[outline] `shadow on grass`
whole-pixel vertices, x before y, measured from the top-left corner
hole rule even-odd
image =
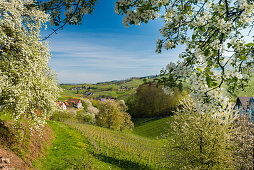
[[[150,122],[161,119],[163,117],[154,117],[150,118],[133,118],[132,120],[134,123],[135,127],[143,125],[149,122]]]
[[[102,161],[105,162],[112,164],[120,168],[134,170],[132,169],[138,170],[142,170],[140,169],[145,170],[143,169],[147,170],[151,170],[151,168],[147,166],[138,164],[139,163],[135,163],[131,161],[124,160],[120,160],[120,161],[117,159],[103,155],[91,153],[92,154],[97,158]]]

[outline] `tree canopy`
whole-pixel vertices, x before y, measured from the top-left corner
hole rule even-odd
[[[28,120],[32,120],[31,127],[38,129],[43,126],[45,122],[45,118],[49,117],[57,108],[55,101],[57,98],[60,90],[57,85],[55,74],[48,66],[48,62],[50,58],[50,53],[46,42],[42,41],[49,37],[58,30],[63,28],[67,24],[74,25],[81,24],[83,15],[92,13],[96,0],[49,0],[45,1],[39,0],[0,0],[0,107],[0,112],[4,114],[10,114],[12,120],[17,121],[24,118]],[[53,32],[44,38],[41,37],[40,32],[42,28],[47,28],[49,22]]]
[[[171,62],[162,72],[163,78],[159,81],[165,85],[165,89],[169,92],[172,87],[176,86],[179,82],[184,81],[192,85],[190,94],[197,103],[197,109],[201,112],[217,113],[227,106],[229,100],[228,95],[234,94],[235,89],[241,87],[245,87],[249,79],[253,72],[253,48],[254,44],[252,34],[254,10],[253,0],[221,0],[217,1],[209,0],[138,0],[120,0],[116,2],[115,11],[119,14],[126,15],[123,19],[124,25],[128,27],[133,24],[138,25],[141,23],[146,23],[150,20],[161,18],[165,24],[160,30],[162,38],[157,40],[157,47],[156,51],[159,53],[164,49],[169,50],[183,44],[187,47],[179,56],[179,60],[176,64]],[[245,38],[249,35],[249,39]]]
[[[36,0],[34,4],[35,5],[41,10],[46,13],[50,15],[50,19],[49,21],[50,25],[52,28],[52,33],[45,37],[44,40],[48,38],[53,34],[57,32],[59,29],[63,29],[63,28],[66,24],[73,25],[79,25],[81,24],[83,20],[83,16],[87,14],[92,14],[95,5],[97,1],[98,0],[47,0]]]
[[[1,109],[6,113],[10,113],[14,120],[18,120],[22,118],[27,118],[35,121],[37,125],[35,127],[39,128],[39,125],[43,125],[45,118],[52,113],[56,109],[55,102],[57,96],[58,88],[56,83],[54,74],[47,65],[50,54],[46,43],[40,41],[40,30],[44,24],[48,21],[48,15],[35,7],[25,8],[31,3],[17,0],[8,1],[2,0],[0,2],[0,42],[1,46],[0,51],[0,101]]]
[[[128,111],[131,115],[131,116],[136,118],[139,117],[157,117],[168,116],[173,114],[173,111],[175,111],[179,103],[179,100],[183,97],[183,93],[177,88],[174,89],[174,95],[170,96],[165,94],[161,86],[157,87],[156,83],[150,83],[152,84],[147,83],[147,84],[140,85],[137,89],[135,94],[131,95],[126,102],[128,106]]]
[[[106,100],[108,101],[101,102],[99,105],[99,112],[97,116],[96,114],[96,121],[99,126],[105,127],[111,129],[122,130],[129,129],[129,130],[133,129],[134,125],[132,121],[131,122],[131,117],[126,111],[127,108],[123,100],[119,101],[119,103],[112,100]]]

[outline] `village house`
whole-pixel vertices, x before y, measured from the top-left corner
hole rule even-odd
[[[65,104],[67,109],[69,109],[69,103],[68,102],[64,102],[64,104]]]
[[[238,97],[234,108],[236,110],[238,110],[240,115],[247,115],[251,121],[254,121],[254,97]]]
[[[68,90],[74,91],[72,90],[81,90],[86,88],[82,86],[83,87],[72,87]]]
[[[82,107],[82,104],[81,99],[68,99],[68,102],[71,103],[72,103],[73,107],[78,108],[78,109]]]
[[[84,94],[90,96],[88,95],[93,95],[93,93],[91,92],[84,92]]]
[[[99,101],[106,101],[106,99],[104,98],[100,98]]]
[[[74,91],[72,90],[76,90],[76,88],[75,87],[72,87],[68,90]]]
[[[101,101],[112,100],[116,100],[116,98],[110,96],[104,97],[100,96],[98,100]]]
[[[66,102],[60,101],[58,101],[56,102],[61,109],[66,110],[67,110],[67,109],[69,106],[70,105]]]

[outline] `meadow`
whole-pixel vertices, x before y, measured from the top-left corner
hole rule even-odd
[[[133,120],[135,125],[135,127],[133,131],[134,134],[145,137],[153,139],[159,139],[161,138],[163,134],[171,132],[170,131],[170,125],[169,123],[174,120],[171,120],[174,118],[170,117],[166,117],[162,118],[138,118]]]
[[[252,78],[249,82],[247,87],[244,89],[240,89],[236,92],[236,96],[240,96],[253,97],[254,95],[254,78]]]

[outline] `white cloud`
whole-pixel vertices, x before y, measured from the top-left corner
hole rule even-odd
[[[139,39],[135,39],[134,44],[132,39],[127,42],[122,42],[122,35],[114,35],[114,39],[113,41],[109,35],[105,35],[100,38],[98,36],[95,40],[90,37],[83,38],[71,37],[54,38],[54,41],[50,42],[52,54],[52,58],[49,65],[57,72],[59,81],[62,82],[71,82],[75,83],[79,82],[94,82],[118,79],[123,79],[135,76],[142,76],[154,74],[159,74],[160,70],[168,63],[171,61],[175,61],[179,53],[175,49],[175,53],[169,52],[161,54],[157,54],[154,52],[155,46],[153,41],[146,42],[145,37],[140,36]]]
[[[100,74],[91,73],[87,73],[76,71],[69,70],[65,70],[57,73],[58,74],[58,78],[61,83],[73,83],[73,82],[78,83],[82,83],[86,82],[89,83],[93,83],[103,80],[101,81],[106,81],[105,76],[104,76]]]

